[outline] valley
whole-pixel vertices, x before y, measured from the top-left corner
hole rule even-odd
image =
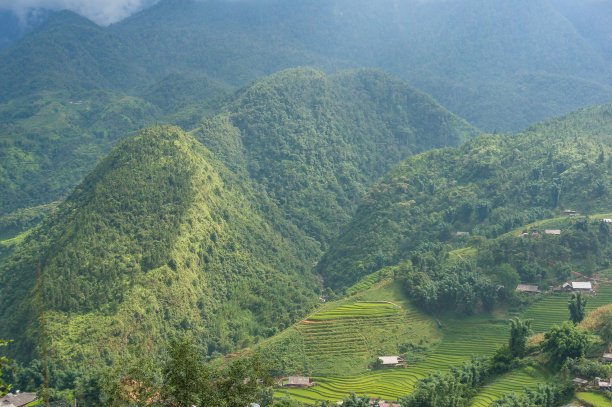
[[[121,20],[105,14],[117,9],[104,8],[94,21],[115,21],[104,27],[90,20],[93,4],[77,0],[63,10],[0,4],[0,240],[0,404],[7,391],[38,399],[29,405],[143,407],[331,407],[376,407],[383,400],[407,407],[528,407],[609,406],[612,400],[612,140],[612,7],[599,0],[362,0],[236,1],[162,0],[128,5],[135,13]]]

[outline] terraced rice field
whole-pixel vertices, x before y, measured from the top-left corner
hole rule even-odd
[[[508,326],[506,321],[490,320],[479,318],[471,318],[462,320],[450,319],[442,322],[443,341],[433,349],[424,361],[403,368],[385,369],[373,371],[353,376],[313,377],[317,385],[309,389],[280,390],[277,395],[282,396],[285,392],[293,398],[309,404],[321,400],[339,401],[351,391],[361,394],[364,393],[374,397],[380,397],[390,400],[394,400],[401,396],[412,392],[415,382],[429,373],[441,370],[448,370],[451,366],[460,364],[474,355],[489,355],[500,345],[508,341]]]
[[[524,370],[510,372],[500,377],[495,381],[484,386],[472,400],[470,406],[473,407],[487,407],[493,402],[501,398],[504,394],[513,392],[518,393],[522,392],[526,388],[535,388],[538,383],[542,382],[546,379],[543,374],[539,372],[534,372],[530,375]]]
[[[548,331],[554,325],[559,324],[569,319],[569,312],[567,304],[571,294],[554,294],[556,295],[545,296],[540,300],[531,305],[523,315],[523,319],[532,319],[532,329],[537,333]],[[612,284],[608,283],[601,283],[597,289],[597,296],[588,296],[587,310],[590,311],[604,305],[612,304]]]
[[[580,400],[588,403],[593,406],[598,407],[608,407],[612,406],[612,401],[608,399],[602,395],[588,392],[576,393],[576,397]]]
[[[304,351],[308,366],[317,372],[334,371],[333,366],[339,364],[348,365],[357,364],[360,369],[367,367],[373,357],[373,353],[383,352],[389,349],[397,349],[397,340],[390,334],[397,331],[401,331],[402,335],[410,335],[410,329],[418,330],[417,327],[427,319],[415,310],[406,311],[394,304],[387,302],[358,302],[351,304],[347,304],[315,314],[295,327],[303,339]]]

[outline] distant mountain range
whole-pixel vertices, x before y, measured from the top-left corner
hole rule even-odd
[[[531,123],[586,105],[604,103],[612,99],[610,61],[612,57],[609,22],[612,17],[611,7],[602,1],[540,0],[509,2],[505,0],[364,1],[336,0],[322,3],[315,0],[250,2],[174,0],[165,0],[107,28],[97,27],[68,12],[59,12],[29,33],[3,56],[0,77],[4,99],[43,89],[97,89],[129,91],[160,79],[167,74],[199,72],[232,85],[238,85],[292,66],[311,65],[330,72],[343,68],[378,67],[431,94],[448,108],[486,131],[520,130]]]

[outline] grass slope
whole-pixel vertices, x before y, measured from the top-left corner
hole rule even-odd
[[[378,356],[399,354],[414,349],[426,348],[430,343],[435,343],[438,336],[433,321],[419,312],[407,302],[397,285],[387,280],[370,289],[346,299],[327,304],[319,311],[256,348],[261,353],[268,356],[277,366],[276,375],[294,374],[300,372],[318,375],[326,375],[356,373],[362,372],[375,361]]]

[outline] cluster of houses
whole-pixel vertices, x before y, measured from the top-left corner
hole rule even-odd
[[[596,294],[593,288],[593,283],[590,281],[584,282],[574,281],[572,282],[567,282],[560,286],[556,287],[551,287],[551,291],[561,292],[559,291],[572,292],[581,292],[585,294],[592,295]],[[516,291],[527,293],[543,293],[536,284],[517,284]]]
[[[603,390],[612,391],[612,377],[606,378],[595,377],[592,383],[587,380],[577,377],[572,380],[574,384],[581,387],[585,387]],[[600,360],[603,363],[609,364],[612,363],[612,353],[604,353]]]

